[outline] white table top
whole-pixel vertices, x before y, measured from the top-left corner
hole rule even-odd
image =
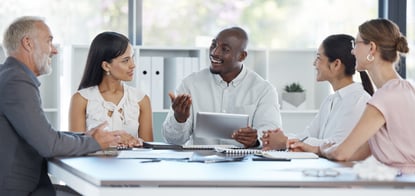
[[[359,187],[363,186],[368,187],[404,187],[415,188],[415,175],[406,175],[398,177],[393,181],[372,181],[362,180],[358,178],[351,168],[352,163],[345,163],[333,162],[322,158],[316,159],[294,159],[290,161],[252,161],[250,156],[240,162],[210,163],[198,163],[185,161],[163,160],[159,162],[142,163],[143,159],[119,159],[115,157],[94,157],[55,158],[49,161],[49,170],[52,175],[59,175],[59,171],[65,171],[86,182],[98,187],[108,187],[121,186],[138,187],[168,187],[172,186],[185,187],[297,187]],[[339,172],[339,175],[335,177],[315,177],[305,176],[302,171],[306,170],[315,169],[321,170],[331,168]]]

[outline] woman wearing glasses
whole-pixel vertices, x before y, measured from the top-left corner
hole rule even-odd
[[[370,96],[373,92],[373,87],[368,76],[364,71],[360,73],[362,84],[353,81],[353,76],[355,73],[355,57],[350,53],[354,39],[351,35],[337,34],[328,37],[323,41],[318,50],[314,65],[317,71],[316,81],[328,81],[332,86],[334,93],[325,98],[315,118],[303,132],[291,137],[294,139],[289,139],[288,143],[300,142],[310,151],[317,153],[320,145],[326,142],[341,142],[350,132],[359,119]],[[281,130],[273,130],[265,132],[262,138],[263,144],[263,150],[270,150],[286,148],[287,142],[287,138]],[[293,138],[306,138],[305,140],[299,140]],[[301,149],[291,149],[301,151]]]
[[[356,40],[354,49],[352,51],[356,58],[357,66],[357,70],[367,70],[378,90],[374,93],[373,97],[369,100],[362,117],[346,139],[341,143],[332,145],[328,144],[320,146],[321,155],[331,159],[342,161],[360,160],[366,158],[370,153],[379,161],[389,166],[399,169],[403,173],[415,173],[415,133],[414,129],[415,123],[413,116],[415,116],[415,88],[411,83],[401,78],[395,69],[394,65],[399,59],[399,55],[409,52],[408,44],[406,38],[401,34],[397,25],[391,21],[386,19],[375,19],[366,22],[359,26],[359,30]]]

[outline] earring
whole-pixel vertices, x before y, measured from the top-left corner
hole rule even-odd
[[[106,75],[109,76],[110,75],[110,71],[106,71]]]
[[[369,54],[368,54],[366,58],[369,62],[370,62],[374,61],[375,57],[373,55]]]

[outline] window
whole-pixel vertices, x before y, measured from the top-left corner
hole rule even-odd
[[[143,46],[177,46],[184,47],[201,46],[208,47],[212,37],[223,28],[231,26],[241,26],[249,32],[251,47],[258,48],[289,48],[294,49],[315,48],[327,35],[337,33],[347,33],[355,36],[357,30],[357,26],[366,20],[377,17],[378,1],[368,0],[352,0],[348,1],[338,0],[264,0],[260,1],[248,0],[237,0],[233,1],[221,0],[206,1],[200,0],[191,1],[187,0],[143,0]],[[45,17],[55,36],[55,42],[62,45],[73,44],[89,44],[95,35],[105,30],[116,31],[127,35],[128,30],[128,0],[91,0],[87,1],[81,0],[64,1],[44,0],[31,1],[19,0],[3,0],[0,6],[0,29],[4,31],[5,27],[18,16],[27,15],[39,15]],[[413,4],[410,0],[407,4]],[[412,10],[408,5],[408,11]]]
[[[286,48],[293,49],[316,48],[324,38],[330,34],[339,33],[346,33],[355,37],[358,25],[369,19],[377,18],[378,1],[369,0],[352,0],[348,1],[338,0],[263,0],[259,1],[251,0],[237,0],[233,1],[221,0],[206,1],[198,0],[194,1],[184,0],[143,0],[143,45],[152,46],[199,46],[208,47],[212,38],[223,28],[237,25],[246,29],[250,37],[250,48]]]
[[[89,44],[96,35],[101,32],[106,30],[117,31],[121,33],[127,34],[128,30],[128,1],[124,0],[75,0],[67,1],[45,0],[28,1],[24,0],[2,0],[0,7],[0,31],[3,33],[6,27],[17,17],[27,15],[33,15],[45,17],[47,24],[49,25],[54,36],[54,42],[61,45],[78,44]]]

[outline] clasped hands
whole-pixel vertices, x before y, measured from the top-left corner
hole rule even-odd
[[[97,141],[101,148],[102,149],[106,149],[112,147],[138,147],[143,145],[143,140],[140,138],[133,137],[133,136],[125,131],[120,130],[110,131],[105,131],[105,127],[109,124],[105,122],[86,132],[86,134],[91,136],[92,137]]]

